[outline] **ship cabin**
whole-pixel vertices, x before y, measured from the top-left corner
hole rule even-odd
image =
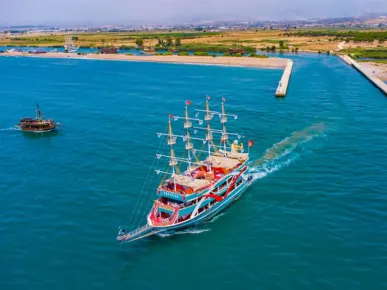
[[[38,131],[51,130],[56,127],[55,122],[51,120],[41,120],[33,118],[22,118],[20,121],[20,128],[25,131]]]
[[[189,217],[204,194],[215,194],[220,196],[225,194],[233,176],[229,174],[229,178],[224,179],[225,176],[234,171],[240,172],[244,170],[244,166],[248,159],[248,153],[226,152],[220,150],[214,153],[208,158],[195,167],[181,174],[176,174],[168,179],[158,188],[157,193],[159,197],[155,202],[149,218],[154,226],[167,225],[175,221],[181,222],[189,218]],[[204,202],[202,207],[199,209],[199,213],[215,203],[215,199],[210,198],[209,202]],[[242,182],[241,178],[237,184]],[[212,187],[214,189],[209,192]]]

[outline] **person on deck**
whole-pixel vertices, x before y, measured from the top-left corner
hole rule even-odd
[[[243,149],[243,143],[240,144],[242,145],[238,145],[238,140],[234,140],[234,141],[231,147],[232,147],[231,150],[233,152],[238,153],[238,151],[239,149],[242,153]]]

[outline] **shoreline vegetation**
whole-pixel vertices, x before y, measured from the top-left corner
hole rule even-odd
[[[188,63],[196,63],[195,59],[206,59],[206,63],[239,63],[235,59],[244,59],[242,63],[247,63],[246,59],[263,61],[269,58],[268,54],[275,53],[287,53],[310,52],[332,54],[346,54],[355,59],[373,66],[379,70],[386,65],[387,57],[387,31],[379,28],[372,29],[336,28],[290,28],[281,30],[269,29],[255,29],[220,31],[170,31],[163,30],[157,31],[129,32],[84,32],[44,33],[0,34],[0,46],[15,47],[30,47],[32,51],[39,51],[39,47],[48,47],[54,49],[63,48],[65,35],[71,35],[74,43],[80,48],[86,49],[90,48],[90,51],[79,51],[79,58],[106,59],[125,59],[125,57],[138,57],[136,52],[129,50],[138,50],[142,54],[147,55],[145,61],[149,61],[151,57],[164,58],[163,62],[172,59],[176,62],[183,62],[184,57]],[[110,56],[97,54],[103,48],[112,48],[121,50],[120,56]],[[57,57],[68,57],[68,55],[61,56],[58,51]],[[48,57],[46,52],[43,56],[38,57]]]
[[[183,55],[185,56],[171,55],[161,55],[139,56],[124,54],[92,54],[80,55],[73,53],[52,52],[41,54],[30,54],[18,52],[6,52],[0,54],[0,56],[21,57],[59,58],[68,59],[66,58],[78,59],[112,60],[147,62],[178,63],[185,64],[201,64],[214,65],[237,66],[251,67],[268,68],[285,68],[288,59],[282,58],[268,58],[246,57],[223,57],[201,56],[191,56]]]
[[[71,35],[76,46],[84,48],[100,49],[104,47],[114,47],[120,49],[148,48],[157,50],[174,49],[184,52],[205,52],[228,53],[228,50],[235,48],[242,48],[245,53],[254,53],[258,50],[270,52],[278,51],[286,52],[309,51],[322,52],[335,51],[339,43],[344,42],[344,48],[370,49],[384,46],[387,41],[387,31],[380,29],[341,29],[317,28],[307,29],[289,28],[284,30],[266,29],[252,29],[209,32],[205,31],[167,31],[163,30],[157,31],[131,32],[74,32],[48,33],[42,32],[34,33],[0,34],[0,46],[15,47],[46,47],[59,48],[64,46],[64,35]]]

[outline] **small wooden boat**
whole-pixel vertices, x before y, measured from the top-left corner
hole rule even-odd
[[[23,118],[20,120],[20,124],[16,124],[16,127],[20,128],[22,131],[39,133],[40,132],[48,132],[53,131],[57,129],[57,126],[60,126],[60,124],[55,122],[55,121],[50,119],[44,120],[42,114],[40,110],[39,105],[37,105],[36,114],[36,118]]]

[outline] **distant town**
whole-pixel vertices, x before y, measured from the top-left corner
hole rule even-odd
[[[221,31],[240,30],[251,30],[255,29],[268,30],[282,30],[291,29],[314,28],[345,28],[366,29],[377,28],[382,29],[387,28],[387,13],[384,14],[363,16],[361,17],[348,17],[342,18],[320,19],[298,20],[276,21],[236,21],[196,22],[184,24],[166,25],[116,25],[110,24],[97,26],[83,27],[66,27],[44,26],[0,26],[0,33],[6,34],[44,33],[73,32],[126,32],[163,30],[167,31],[171,30],[176,31],[181,30],[217,32]]]

